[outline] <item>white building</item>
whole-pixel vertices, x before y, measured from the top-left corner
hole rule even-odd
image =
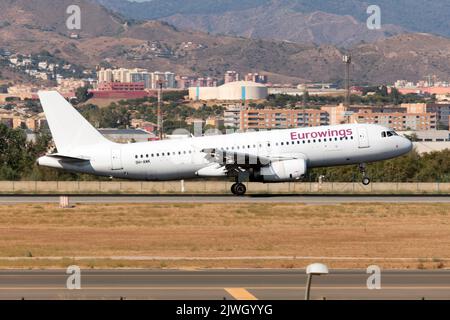
[[[151,88],[151,81],[152,75],[147,70],[143,69],[131,69],[133,70],[129,70],[128,77],[126,82],[135,82],[133,83],[139,82],[143,82],[146,89]]]
[[[268,95],[268,89],[265,85],[253,82],[245,81],[238,81],[234,82],[230,82],[218,87],[189,87],[189,98],[192,100],[210,100],[233,101],[260,100],[266,99]]]

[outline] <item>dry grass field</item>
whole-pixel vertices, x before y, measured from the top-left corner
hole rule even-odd
[[[109,267],[203,268],[214,267],[274,267],[291,268],[304,267],[312,260],[301,257],[341,257],[341,259],[315,259],[315,262],[322,261],[334,268],[360,268],[375,263],[385,268],[450,268],[450,204],[357,204],[335,205],[273,204],[204,204],[83,204],[71,209],[59,209],[56,204],[0,205],[0,267],[63,267],[75,263],[81,266],[94,268]],[[163,257],[224,257],[217,260],[170,260]],[[299,257],[295,259],[248,259],[244,257],[270,257],[274,256]],[[139,259],[143,256],[157,256],[163,258],[154,260]],[[132,256],[136,258],[106,259],[111,256]],[[76,261],[69,257],[92,257]],[[46,257],[66,257],[59,260],[46,259]],[[227,257],[243,257],[239,259],[227,259]],[[345,257],[355,257],[359,259],[343,259]],[[410,258],[405,261],[397,258]]]

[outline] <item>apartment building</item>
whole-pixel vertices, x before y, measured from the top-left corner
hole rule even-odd
[[[404,112],[384,113],[373,112],[370,110],[361,110],[358,112],[353,114],[349,117],[350,123],[355,123],[377,124],[399,131],[407,131],[411,130],[414,131],[437,130],[437,117],[436,113],[408,113]]]
[[[235,71],[227,71],[225,74],[224,78],[224,82],[225,84],[228,83],[238,81],[240,80],[240,74]]]
[[[436,114],[438,126],[441,128],[448,128],[450,119],[450,103],[413,103],[411,104],[402,104],[401,107],[406,109],[406,112],[411,113],[432,113]]]
[[[120,83],[144,83],[144,89],[157,89],[159,86],[159,82],[162,82],[164,88],[176,88],[175,74],[171,72],[158,72],[160,71],[150,72],[145,69],[138,69],[140,68],[130,69],[123,68],[115,69],[106,69],[102,68],[97,72],[97,76],[99,85],[102,83],[109,83],[113,82]]]
[[[277,129],[283,129],[301,127],[323,126],[329,124],[329,116],[327,112],[321,110],[311,109],[264,109],[260,110],[254,109],[250,109],[246,110],[241,110],[240,115],[241,125],[241,129],[246,130]]]
[[[342,105],[334,106],[324,106],[321,109],[329,114],[330,124],[334,125],[346,123],[359,123],[378,124],[399,131],[413,131],[436,130],[438,127],[438,116],[437,112],[429,112],[436,109],[427,109],[424,104],[412,104],[414,105],[388,106],[356,106],[346,107]],[[448,116],[446,121],[448,126]]]

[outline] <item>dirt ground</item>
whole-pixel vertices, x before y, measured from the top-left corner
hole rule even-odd
[[[323,262],[333,268],[362,268],[375,263],[385,268],[402,268],[421,269],[450,267],[450,204],[357,204],[335,205],[275,204],[206,204],[83,204],[71,209],[61,209],[55,204],[0,205],[0,267],[63,267],[75,263],[81,266],[94,268],[117,267],[188,268],[261,268],[265,267],[282,268],[302,268],[311,262]],[[187,260],[194,257],[215,258],[212,260]],[[187,257],[174,261],[168,257]],[[79,261],[70,257],[86,257]],[[125,258],[107,259],[112,256]],[[160,258],[148,260],[149,256]]]

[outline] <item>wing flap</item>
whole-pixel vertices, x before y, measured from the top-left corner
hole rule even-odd
[[[293,155],[289,154],[281,155],[256,155],[244,152],[226,151],[219,149],[212,148],[210,149],[204,149],[201,151],[207,154],[207,159],[211,161],[224,165],[236,165],[244,167],[266,166],[273,162],[278,161],[299,159],[303,159],[305,157],[302,155]]]

